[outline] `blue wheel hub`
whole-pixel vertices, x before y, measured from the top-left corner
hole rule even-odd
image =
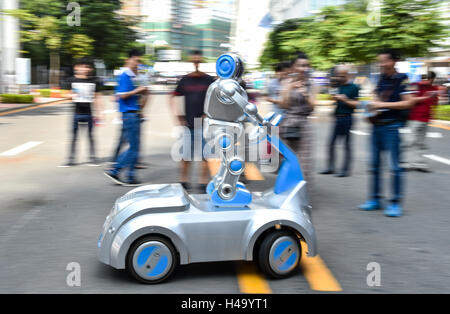
[[[292,237],[288,236],[283,236],[274,241],[270,250],[269,263],[272,270],[276,273],[280,275],[284,275],[294,270],[298,263],[300,259],[300,250],[299,245]]]
[[[144,243],[138,247],[134,254],[133,259],[133,267],[135,272],[142,278],[146,280],[157,280],[165,276],[170,270],[173,264],[173,258],[170,250],[164,243],[157,241],[151,241]]]

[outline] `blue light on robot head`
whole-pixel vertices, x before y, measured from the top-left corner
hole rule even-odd
[[[227,79],[232,77],[235,72],[236,68],[236,63],[233,57],[229,55],[225,54],[219,57],[216,62],[216,71],[218,76],[223,79]]]

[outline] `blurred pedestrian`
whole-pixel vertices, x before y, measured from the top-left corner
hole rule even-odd
[[[136,163],[139,157],[140,136],[141,122],[141,102],[143,98],[139,97],[141,95],[148,95],[148,90],[146,86],[137,86],[135,81],[138,69],[141,59],[142,53],[135,49],[129,52],[128,58],[126,61],[124,70],[118,78],[118,85],[116,91],[119,101],[119,110],[122,114],[123,127],[125,139],[129,145],[128,149],[119,156],[113,169],[105,171],[105,175],[117,183],[129,186],[134,186],[142,184],[137,178],[135,172]],[[119,178],[119,174],[124,168],[128,168],[128,172],[127,179],[123,181]]]
[[[122,123],[121,131],[118,140],[111,162],[115,163],[122,149],[126,144],[125,130]],[[146,93],[138,94],[140,107],[139,113],[141,118],[141,123],[145,122],[144,114],[143,116],[144,109],[148,103],[150,95],[149,91]],[[138,74],[134,80],[136,87],[144,86],[145,87],[149,85],[149,80],[147,74],[140,70]],[[136,169],[147,169],[148,167],[146,164],[138,159],[135,166]],[[142,135],[140,141],[142,144]],[[142,126],[141,131],[142,133]]]
[[[405,124],[405,112],[414,105],[411,87],[408,81],[407,75],[396,72],[395,65],[399,58],[397,52],[391,49],[387,49],[378,53],[377,59],[381,70],[381,75],[374,93],[373,101],[370,106],[371,111],[375,113],[371,119],[373,125],[371,139],[371,154],[370,169],[371,171],[369,199],[364,204],[360,205],[360,209],[368,211],[381,209],[383,206],[381,202],[381,155],[384,150],[389,152],[391,161],[390,165],[392,176],[392,197],[390,200],[390,205],[385,208],[385,215],[391,217],[398,217],[402,215],[403,185],[403,177],[402,170],[399,163],[400,157],[400,140],[399,129]]]
[[[96,77],[91,76],[94,68],[90,58],[82,58],[75,61],[74,68],[74,76],[67,79],[64,87],[71,91],[71,95],[74,106],[74,112],[71,129],[72,133],[72,137],[68,161],[59,167],[70,167],[75,165],[75,156],[79,125],[83,124],[87,124],[88,130],[88,135],[90,146],[90,165],[98,166],[96,155],[94,137],[93,131],[96,121],[100,121],[102,113],[102,107],[100,89],[101,91],[101,83]]]
[[[205,190],[209,179],[207,163],[203,156],[204,141],[202,131],[202,120],[205,116],[204,111],[204,103],[209,85],[214,82],[214,78],[203,72],[199,71],[199,66],[202,61],[202,56],[200,51],[194,51],[190,57],[190,61],[194,64],[195,71],[184,76],[179,81],[175,90],[170,98],[170,106],[177,125],[185,127],[183,137],[183,157],[181,161],[181,176],[180,181],[184,188],[189,189],[192,187],[188,181],[189,170],[191,162],[196,156],[201,158],[202,162],[200,181],[199,188]],[[175,100],[179,96],[184,96],[184,115],[178,112]],[[195,149],[200,146],[202,151],[199,157]]]
[[[314,110],[316,95],[316,87],[310,77],[310,63],[308,58],[305,53],[300,52],[292,62],[291,71],[291,78],[285,89],[282,93],[282,99],[281,108],[285,110],[285,118],[281,124],[280,135],[294,151],[299,159],[304,176],[308,183],[309,188],[312,188],[313,154],[313,132],[308,118]]]
[[[269,102],[273,104],[271,106],[271,110],[277,114],[283,114],[284,110],[280,108],[282,101],[281,97],[282,91],[288,77],[290,66],[290,62],[284,61],[286,62],[281,62],[276,65],[275,70],[275,77],[270,80],[268,86],[268,97],[265,99]]]
[[[450,106],[450,74],[448,74],[446,83],[443,84],[446,89],[447,97],[447,104],[449,104]]]
[[[430,120],[432,112],[432,108],[438,104],[438,97],[439,87],[434,85],[433,84],[436,77],[435,73],[431,71],[427,75],[423,75],[421,81],[413,85],[417,85],[417,94],[415,98],[416,105],[411,110],[409,117],[408,126],[411,130],[406,148],[406,163],[405,168],[425,172],[429,172],[430,170],[423,156],[427,152],[425,140],[428,128],[428,124]]]
[[[336,108],[334,112],[335,121],[333,131],[330,139],[328,151],[328,168],[320,174],[335,174],[335,143],[338,138],[343,138],[345,141],[345,154],[344,165],[341,171],[337,175],[337,177],[345,177],[349,176],[352,156],[351,145],[351,135],[350,131],[353,123],[352,115],[359,102],[359,86],[352,83],[350,79],[349,70],[348,66],[338,66],[335,71],[335,77],[337,81],[338,89],[337,94],[333,96]]]

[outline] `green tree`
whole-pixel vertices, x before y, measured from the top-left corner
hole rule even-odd
[[[34,65],[49,64],[51,69],[59,69],[60,63],[64,65],[71,65],[74,58],[89,55],[97,59],[102,59],[108,68],[113,68],[122,64],[126,53],[136,40],[137,32],[134,27],[139,21],[138,17],[126,17],[118,13],[122,5],[120,0],[76,0],[81,9],[81,25],[68,25],[67,18],[71,11],[67,10],[68,1],[58,0],[21,0],[20,5],[20,10],[5,12],[19,18],[21,30],[22,53],[31,58]],[[58,73],[58,71],[50,71],[51,83],[57,82],[57,78],[53,77],[51,73]]]
[[[65,26],[63,31],[69,34],[84,34],[94,40],[93,45],[93,56],[103,60],[108,68],[113,68],[123,65],[123,60],[129,50],[134,44],[137,38],[137,32],[135,27],[139,21],[139,17],[128,17],[118,14],[122,4],[121,0],[77,0],[81,7],[81,26],[76,27]]]
[[[93,42],[95,41],[86,35],[82,34],[74,34],[71,38],[67,43],[66,48],[69,53],[75,58],[80,58],[88,56],[92,54],[93,48]]]
[[[432,0],[382,0],[380,26],[370,27],[367,22],[368,14],[364,9],[367,3],[363,0],[355,0],[344,6],[338,7],[326,7],[319,15],[303,19],[286,21],[271,32],[260,60],[263,65],[270,65],[293,57],[296,51],[302,50],[310,56],[312,65],[319,69],[328,69],[338,63],[348,63],[365,64],[374,60],[377,51],[384,47],[395,48],[405,57],[416,57],[429,55],[429,49],[438,46],[438,41],[448,35],[448,30],[442,24],[436,7],[439,2]]]
[[[57,85],[59,80],[58,75],[60,62],[59,55],[59,50],[61,46],[61,34],[59,30],[59,23],[58,19],[52,16],[47,16],[39,17],[25,10],[15,10],[7,12],[7,13],[18,18],[21,23],[21,40],[23,43],[42,42],[49,52],[50,68],[50,85]]]

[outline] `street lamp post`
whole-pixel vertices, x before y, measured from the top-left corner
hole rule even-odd
[[[0,19],[1,28],[0,28],[2,40],[0,75],[0,80],[4,86],[8,86],[15,85],[15,67],[18,49],[19,49],[19,37],[18,39],[19,28],[18,19],[2,13],[2,19]],[[18,9],[18,0],[0,1],[0,10],[13,10]]]

